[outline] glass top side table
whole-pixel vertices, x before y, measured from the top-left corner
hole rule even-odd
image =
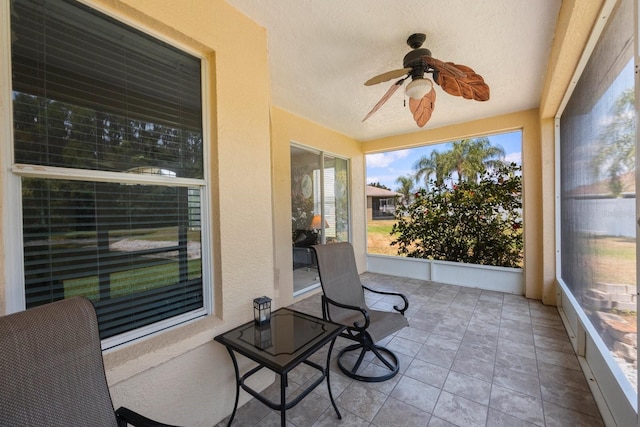
[[[331,354],[336,338],[346,327],[320,318],[286,308],[282,308],[272,313],[270,325],[258,326],[251,321],[213,338],[226,347],[232,360],[236,376],[236,395],[234,408],[228,423],[230,427],[237,409],[240,387],[267,406],[281,412],[281,425],[286,426],[286,410],[296,405],[326,378],[330,400],[340,420],[341,415],[334,401],[330,387],[329,370]],[[286,403],[287,373],[301,363],[305,364],[320,371],[322,375],[293,399]],[[280,402],[276,403],[266,398],[245,383],[248,378],[263,368],[267,368],[280,375]],[[330,341],[330,345],[325,368],[306,359],[312,355]],[[244,375],[240,375],[235,353],[241,354],[259,364]]]

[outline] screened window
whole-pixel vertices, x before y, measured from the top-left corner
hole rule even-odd
[[[385,152],[366,154],[367,252],[372,255],[405,256],[454,262],[521,268],[524,256],[523,224],[521,191],[522,185],[522,130],[509,132]],[[419,196],[423,190],[426,197]]]
[[[637,391],[637,350],[636,319],[637,315],[636,228],[636,165],[635,158],[636,122],[634,102],[634,9],[632,1],[625,0],[620,2],[612,14],[592,54],[560,119],[560,147],[561,217],[559,230],[561,234],[561,278],[601,338],[602,347],[609,350],[611,358]]]
[[[201,201],[204,188],[201,72],[202,60],[76,2],[60,0],[13,0],[11,5],[12,75],[14,126],[14,173],[20,177],[24,260],[24,287],[26,308],[81,294],[91,299],[97,309],[102,339],[153,325],[166,326],[204,313],[203,270],[201,253],[202,217]]]

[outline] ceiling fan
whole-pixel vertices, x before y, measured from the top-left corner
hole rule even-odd
[[[407,43],[413,50],[406,54],[403,60],[403,68],[386,72],[368,80],[364,85],[369,86],[388,81],[400,77],[388,90],[362,121],[366,120],[380,108],[403,84],[408,79],[412,79],[404,91],[409,98],[410,109],[418,126],[423,127],[429,120],[433,111],[436,97],[436,93],[431,80],[424,76],[431,72],[434,81],[446,92],[452,95],[478,101],[487,101],[490,96],[490,90],[484,79],[468,66],[442,61],[432,57],[430,50],[421,47],[426,38],[425,34],[417,33],[412,35],[407,39]]]

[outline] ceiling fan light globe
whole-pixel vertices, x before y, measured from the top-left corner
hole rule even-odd
[[[405,94],[410,97],[417,100],[421,99],[428,93],[432,90],[433,84],[431,80],[422,78],[416,78],[407,85],[405,89]]]

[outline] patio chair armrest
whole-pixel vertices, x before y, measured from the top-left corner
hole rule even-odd
[[[364,319],[364,325],[361,325],[358,321],[353,322],[353,328],[361,332],[365,331],[369,327],[370,321],[369,314],[365,309],[361,307],[348,305],[337,302],[332,300],[324,295],[322,295],[323,309],[323,315],[326,320],[334,321],[330,318],[329,311],[329,304],[341,308],[349,310],[358,311],[363,315]]]
[[[157,422],[141,415],[125,407],[121,407],[116,410],[116,415],[118,422],[119,427],[126,427],[127,425],[131,425],[137,427],[178,427],[167,424]]]
[[[409,302],[407,298],[404,294],[401,293],[384,291],[375,290],[363,285],[363,288],[368,291],[374,293],[378,294],[396,296],[401,297],[405,305],[401,308],[396,305],[393,306],[394,309],[399,312],[403,315],[408,308],[409,306]]]

